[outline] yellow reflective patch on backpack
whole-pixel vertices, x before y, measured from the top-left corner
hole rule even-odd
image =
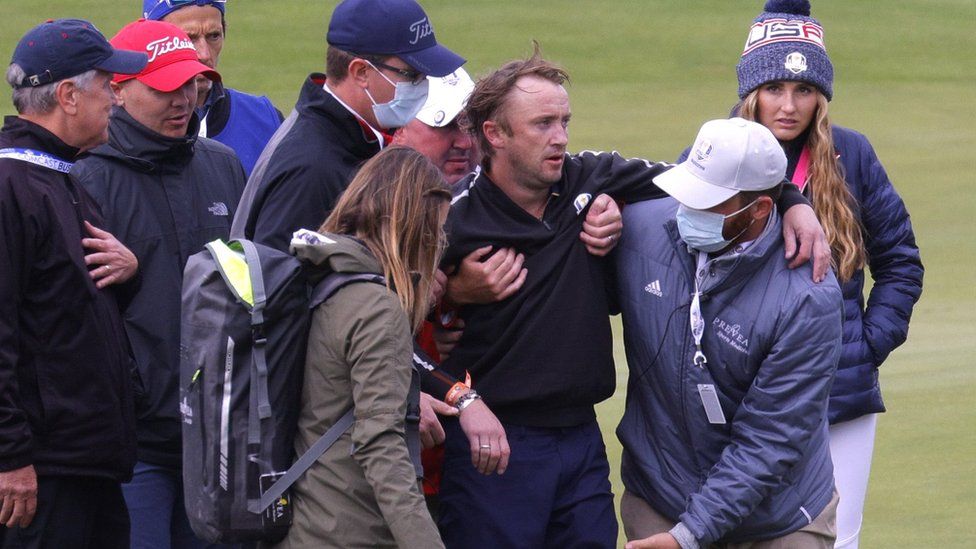
[[[210,251],[224,278],[238,298],[249,306],[253,306],[253,293],[249,269],[243,253],[235,250],[219,239],[206,244],[206,248]]]

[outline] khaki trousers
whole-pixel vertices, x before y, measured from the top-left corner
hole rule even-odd
[[[836,536],[836,512],[839,499],[836,490],[829,503],[813,522],[796,531],[781,537],[762,541],[734,543],[720,543],[702,546],[702,549],[832,549]],[[676,524],[658,513],[641,498],[625,490],[621,498],[620,513],[626,535],[628,540],[642,539],[660,533],[668,532]]]

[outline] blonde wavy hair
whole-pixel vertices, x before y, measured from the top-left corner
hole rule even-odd
[[[863,231],[855,200],[844,179],[843,169],[838,160],[833,141],[827,101],[823,94],[817,89],[817,110],[805,144],[810,148],[810,163],[808,171],[808,179],[812,192],[814,210],[824,230],[831,249],[833,266],[840,282],[848,281],[856,272],[864,267],[867,257],[865,249]],[[738,115],[748,120],[758,121],[758,100],[760,85],[743,98],[738,107]]]
[[[439,170],[424,155],[405,147],[390,147],[382,151],[363,165],[319,231],[354,236],[364,243],[381,264],[388,288],[395,293],[415,332],[419,329],[430,308],[430,295],[435,273],[446,246],[446,238],[440,217],[443,205],[450,203],[452,195]]]

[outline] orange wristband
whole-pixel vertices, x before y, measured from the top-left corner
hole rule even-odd
[[[470,373],[466,371],[465,381],[458,381],[448,390],[444,398],[444,402],[451,406],[456,406],[458,398],[467,390],[471,388],[471,380]]]

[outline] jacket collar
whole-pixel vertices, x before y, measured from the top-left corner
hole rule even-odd
[[[2,133],[11,144],[18,147],[32,149],[47,153],[67,161],[71,161],[80,154],[80,149],[69,145],[47,129],[35,123],[16,116],[5,116]]]
[[[153,131],[138,122],[124,108],[114,108],[109,128],[109,143],[93,150],[92,154],[116,159],[140,171],[150,172],[174,173],[181,170],[192,158],[199,128],[199,120],[196,114],[192,115],[186,136],[176,138],[164,136]]]
[[[713,258],[708,264],[710,273],[714,272],[714,276],[706,276],[699,289],[704,293],[727,289],[745,283],[768,262],[777,260],[782,251],[782,222],[777,210],[774,208],[764,230],[750,246],[740,253],[734,254],[726,254]],[[666,223],[666,229],[676,254],[688,268],[687,272],[692,277],[691,286],[694,287],[694,278],[697,267],[697,251],[691,251],[681,238],[677,226],[677,221],[673,218]]]
[[[305,81],[296,104],[296,110],[302,115],[326,119],[334,128],[334,134],[329,138],[344,148],[357,158],[365,160],[370,158],[379,152],[381,146],[375,141],[368,141],[359,123],[359,119],[343,106],[334,96],[323,89],[325,82],[325,75],[318,73],[312,73]]]

